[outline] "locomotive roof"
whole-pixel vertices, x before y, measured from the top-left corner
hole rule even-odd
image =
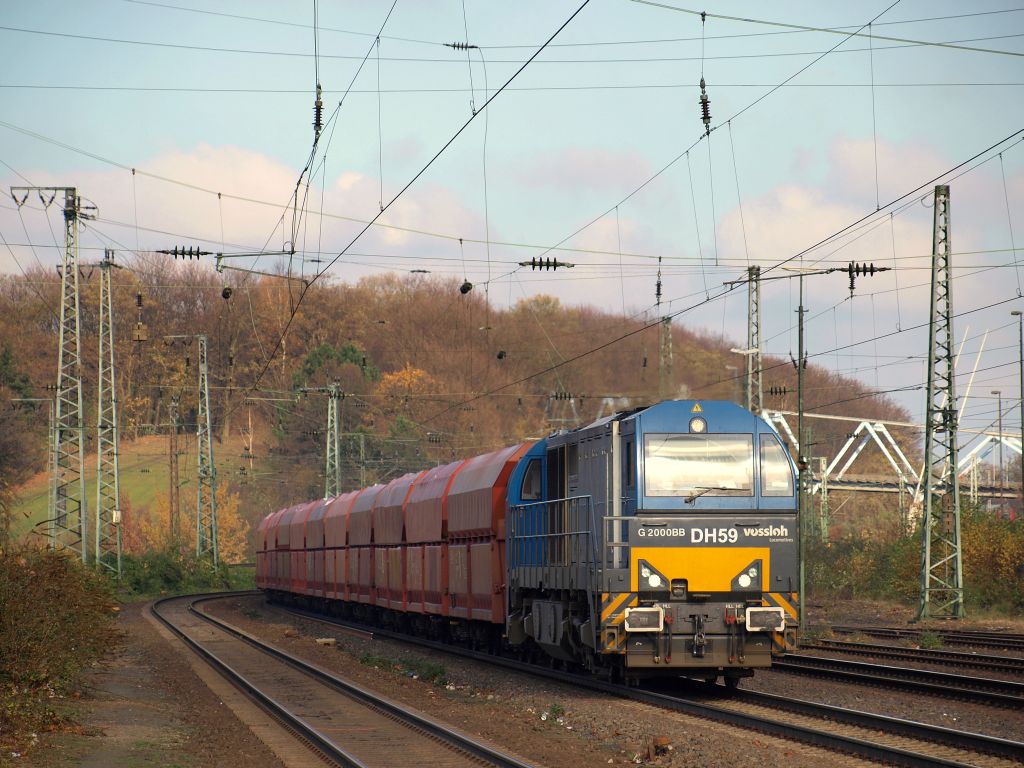
[[[736,410],[748,412],[740,406],[730,401],[689,399],[683,400],[668,400],[614,413],[597,419],[586,425],[572,429],[563,429],[548,436],[547,441],[548,445],[555,446],[592,436],[584,434],[589,432],[600,434],[607,432],[611,423],[617,421],[621,422],[633,419],[644,412],[676,404],[680,407],[689,407],[696,403],[701,404],[703,408],[721,412],[721,409]]]

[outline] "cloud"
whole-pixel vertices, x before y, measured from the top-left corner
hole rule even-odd
[[[99,219],[85,224],[80,237],[84,261],[92,250],[112,244],[115,248],[150,250],[193,245],[216,251],[287,249],[294,238],[298,249],[336,254],[379,212],[380,182],[376,177],[350,171],[339,174],[324,191],[314,184],[299,199],[305,199],[307,212],[293,233],[293,207],[290,200],[300,171],[260,153],[237,147],[202,144],[188,150],[171,149],[140,164],[137,173],[121,169],[84,170],[73,173],[80,195],[98,207]],[[483,239],[485,230],[483,219],[450,188],[425,183],[408,190],[380,220],[407,230],[372,227],[352,249],[361,252],[405,255],[441,253],[449,257],[458,256],[457,242],[417,234],[411,230],[463,235],[467,238]],[[21,213],[29,234],[24,236],[16,211],[0,209],[0,229],[23,265],[35,264],[31,250],[16,243],[32,242],[45,265],[56,264],[61,256],[53,238],[61,236],[60,205],[53,205],[45,216],[34,195]],[[44,186],[66,183],[45,173],[26,171],[33,184]],[[0,247],[0,268],[11,273],[18,269],[7,250]],[[397,265],[394,260],[378,259],[374,267],[387,268]],[[270,269],[274,262],[264,258],[259,268]],[[320,209],[329,214],[320,220]]]
[[[514,172],[517,179],[526,186],[551,189],[576,194],[583,192],[602,192],[629,189],[649,177],[653,171],[648,160],[637,151],[616,151],[598,148],[573,148],[562,151],[537,153]]]

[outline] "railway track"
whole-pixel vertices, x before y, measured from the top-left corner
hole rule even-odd
[[[269,645],[197,609],[197,604],[227,595],[200,597],[192,596],[159,600],[152,606],[153,615],[235,685],[247,693],[323,760],[347,768],[366,768],[414,764],[436,766],[498,766],[502,768],[530,768],[527,764],[431,719],[408,710]]]
[[[709,695],[680,696],[674,693],[621,686],[566,672],[552,670],[480,652],[419,639],[373,627],[373,635],[506,667],[512,670],[645,703],[651,705],[861,757],[890,765],[913,766],[984,766],[988,768],[1019,766],[1024,760],[1024,743],[817,703],[746,691],[727,693],[722,686],[705,688]],[[367,627],[298,609],[275,606],[286,614],[344,629],[366,631]]]
[[[1024,674],[1024,657],[985,655],[960,651],[913,648],[838,640],[822,639],[809,643],[801,643],[800,649],[831,651],[847,654],[896,659],[964,668],[981,669],[1012,674]]]
[[[990,631],[940,630],[881,627],[866,627],[839,625],[829,628],[836,634],[859,634],[874,637],[920,641],[924,635],[939,638],[945,645],[968,646],[1024,651],[1024,634],[1003,633]]]
[[[868,751],[862,755],[893,765],[946,766],[966,765],[991,767],[1002,766],[1019,766],[1024,759],[1024,743],[897,718],[770,694],[750,691],[725,693],[715,705],[719,708],[760,718],[778,720],[782,714],[786,723],[807,728],[810,733],[825,730],[834,738],[846,739],[848,743],[868,745],[879,750],[874,758]],[[680,700],[668,694],[663,702],[651,701],[673,709]]]
[[[920,693],[927,693],[990,704],[1019,708],[1024,707],[1024,683],[990,678],[984,678],[906,667],[901,667],[840,659],[787,653],[779,660],[773,662],[772,669],[778,671],[825,676],[869,684],[896,687]]]

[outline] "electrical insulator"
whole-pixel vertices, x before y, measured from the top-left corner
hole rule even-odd
[[[194,258],[198,259],[202,256],[207,255],[211,255],[211,252],[201,250],[199,247],[191,247],[176,246],[172,249],[165,249],[157,250],[157,253],[171,255],[176,260],[179,256],[184,259],[192,260]]]
[[[709,135],[710,131],[711,116],[710,109],[710,100],[706,92],[706,84],[703,76],[700,80],[700,85],[701,93],[699,101],[701,109],[701,118],[705,128],[706,135]]]
[[[772,386],[768,388],[768,394],[771,396],[783,396],[787,395],[789,391],[787,386]]]
[[[136,298],[136,304],[138,308],[142,308],[143,306],[143,294],[141,293],[137,293]]]
[[[507,357],[505,350],[499,350],[496,356],[498,360],[503,360]]]
[[[573,268],[575,264],[566,262],[562,262],[550,257],[534,257],[527,261],[519,262],[519,265],[525,267],[529,266],[533,270],[555,270],[559,268]]]
[[[849,277],[849,288],[852,295],[855,287],[855,278],[858,276],[873,276],[876,272],[887,271],[892,268],[886,267],[879,267],[872,263],[864,263],[858,264],[855,262],[850,262],[846,270]]]
[[[473,289],[473,284],[466,279],[461,285],[459,289],[461,294],[465,295],[469,293]]]
[[[322,121],[323,109],[321,85],[317,82],[316,89],[316,97],[314,107],[314,121],[313,125],[315,134],[315,137],[319,137],[322,130]]]

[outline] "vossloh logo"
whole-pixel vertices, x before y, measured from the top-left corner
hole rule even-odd
[[[759,537],[782,538],[789,537],[790,534],[787,526],[783,525],[772,525],[774,526],[752,527],[748,527],[743,529],[744,534],[749,537]]]

